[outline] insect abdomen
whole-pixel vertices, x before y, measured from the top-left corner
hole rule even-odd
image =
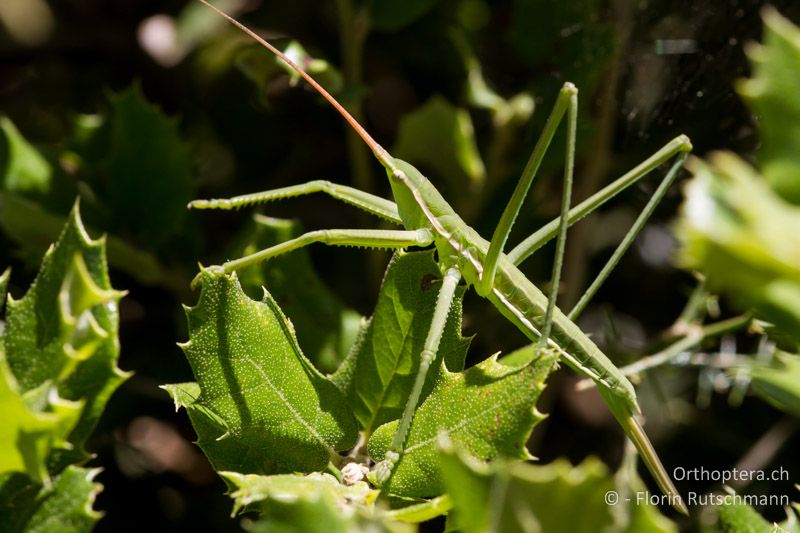
[[[549,344],[560,352],[562,358],[576,370],[586,375],[615,395],[624,398],[632,407],[636,406],[635,392],[630,382],[608,358],[575,323],[570,320],[560,309],[555,308],[553,318],[553,326]],[[493,304],[527,336],[532,340],[538,340],[543,324],[547,298],[541,291],[510,263],[501,259],[503,262],[497,272],[494,288],[489,297]]]

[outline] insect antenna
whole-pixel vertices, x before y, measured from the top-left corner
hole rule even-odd
[[[333,106],[357,133],[369,147],[382,164],[388,168],[394,169],[393,161],[388,153],[341,104],[308,73],[290,59],[282,52],[266,40],[244,25],[206,0],[198,0],[217,13],[279,58],[298,74]]]

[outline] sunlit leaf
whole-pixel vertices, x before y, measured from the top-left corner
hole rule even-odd
[[[489,465],[479,463],[448,446],[442,453],[442,475],[448,492],[453,500],[454,508],[450,517],[454,526],[465,533],[481,533],[488,530],[490,525],[498,533],[525,531],[567,531],[574,533],[605,531],[636,533],[676,532],[677,528],[651,505],[620,501],[614,509],[605,502],[606,495],[615,489],[614,480],[602,463],[591,457],[576,467],[563,460],[542,466],[518,463]]]
[[[58,240],[46,253],[34,283],[20,300],[9,298],[4,332],[0,336],[0,410],[4,416],[0,431],[0,531],[48,532],[52,531],[89,532],[100,515],[91,508],[100,485],[91,481],[97,472],[72,465],[88,458],[83,446],[112,392],[127,377],[116,366],[118,354],[117,327],[117,302],[123,294],[111,289],[105,262],[105,242],[91,240],[83,227],[76,204]],[[0,296],[4,296],[9,274],[0,275]]]
[[[198,435],[198,442],[216,469],[247,473],[309,472],[323,469],[337,452],[352,447],[357,439],[356,425],[339,390],[316,370],[301,352],[291,325],[267,292],[261,302],[252,300],[244,294],[236,277],[203,271],[200,300],[195,307],[187,309],[190,339],[183,347],[197,380],[197,387],[168,388],[180,406],[186,407]]]
[[[349,506],[364,505],[374,502],[379,492],[372,489],[363,481],[350,486],[342,485],[334,476],[324,473],[314,473],[306,475],[297,475],[291,474],[267,476],[255,475],[245,475],[232,472],[220,472],[220,475],[234,487],[231,496],[235,501],[234,513],[246,509],[258,509],[267,510],[272,499],[288,502],[305,498],[314,499],[326,497],[336,506],[343,508]]]
[[[779,524],[769,522],[760,516],[757,511],[742,499],[742,495],[737,495],[732,489],[727,489],[727,495],[720,495],[720,498],[724,498],[723,503],[718,508],[719,514],[720,530],[724,533],[758,533],[763,531],[773,533],[800,533],[800,523],[798,519],[798,509],[787,509],[787,519]]]
[[[76,207],[72,212],[58,242],[45,254],[39,273],[27,293],[19,300],[9,299],[4,338],[5,358],[15,381],[29,406],[39,411],[58,410],[51,398],[61,397],[65,400],[82,402],[78,424],[68,428],[70,447],[61,451],[68,457],[51,458],[51,468],[78,460],[83,452],[82,445],[94,427],[110,395],[127,376],[116,367],[119,349],[117,338],[118,318],[117,301],[122,294],[111,289],[105,259],[105,244],[103,240],[92,241],[83,227]]]
[[[31,483],[23,476],[7,476],[0,479],[0,530],[9,532],[24,531],[28,533],[48,533],[54,531],[70,533],[88,533],[102,515],[93,509],[94,499],[103,487],[93,480],[100,470],[91,470],[69,465],[62,473],[53,479],[51,484],[45,487]]]
[[[751,379],[751,390],[766,401],[779,409],[796,416],[800,416],[800,356],[783,352],[777,352],[771,365],[754,365],[746,371]]]
[[[376,510],[375,503],[378,493],[363,481],[350,486],[343,485],[330,474],[314,473],[304,476],[291,474],[270,476],[244,475],[228,472],[219,473],[232,488],[231,497],[235,499],[234,511],[245,510],[259,512],[260,518],[249,531],[277,532],[292,531],[316,533],[387,532],[404,532],[417,531],[412,526],[384,519],[382,511]]]
[[[428,169],[446,181],[451,190],[458,191],[465,187],[472,188],[478,187],[484,181],[486,171],[477,146],[473,126],[469,113],[464,109],[457,108],[439,95],[430,98],[426,103],[403,118],[399,127],[397,140],[392,153],[399,158]]]
[[[11,269],[7,268],[0,276],[0,314],[4,310],[8,286],[8,284],[10,277]],[[4,325],[0,330],[0,339],[3,333]],[[1,320],[0,323],[5,324]],[[0,346],[2,346],[1,342]]]
[[[534,425],[543,417],[535,411],[535,404],[544,388],[544,382],[556,364],[557,356],[545,351],[543,356],[521,367],[510,367],[496,361],[496,355],[461,373],[453,373],[443,369],[434,389],[415,414],[405,446],[404,452],[384,490],[396,495],[410,497],[430,497],[442,494],[445,490],[440,471],[441,454],[437,443],[443,436],[471,456],[485,462],[504,457],[529,460],[530,456],[525,445]],[[370,456],[377,461],[383,459],[398,425],[397,421],[379,427],[368,443]]]
[[[387,269],[373,315],[359,336],[353,349],[333,379],[344,392],[361,427],[369,434],[383,423],[399,418],[411,389],[419,367],[420,356],[430,325],[441,281],[441,274],[433,258],[433,251],[396,253]],[[423,398],[433,388],[442,359],[450,370],[461,370],[470,340],[461,337],[461,298],[464,292],[460,290],[452,306],[439,349],[423,390]]]
[[[682,264],[705,273],[709,288],[726,294],[742,307],[754,307],[760,316],[773,323],[798,342],[800,338],[800,234],[796,230],[800,225],[800,208],[786,202],[775,193],[746,162],[729,153],[716,153],[710,159],[710,165],[694,158],[689,165],[695,176],[686,189],[686,198],[677,232],[683,243],[681,258]]]
[[[758,125],[762,143],[759,152],[759,166],[764,176],[773,188],[786,200],[800,205],[800,119],[800,94],[797,89],[800,85],[800,29],[772,8],[764,11],[764,29],[763,44],[751,46],[748,50],[753,72],[753,78],[741,82],[738,86],[739,91],[750,103],[758,118]]]
[[[52,169],[49,163],[20,133],[8,117],[0,117],[0,189],[24,194],[37,193],[43,194],[49,191],[52,173]]]
[[[0,476],[15,472],[23,472],[36,482],[47,479],[46,458],[53,447],[64,444],[65,432],[58,429],[66,423],[74,422],[77,417],[74,412],[79,408],[74,407],[71,413],[41,413],[28,406],[19,393],[4,359],[0,364],[0,408],[3,414],[3,422],[0,426]]]
[[[335,370],[346,355],[355,341],[361,322],[361,316],[353,310],[346,307],[322,281],[314,269],[307,249],[300,249],[275,258],[255,268],[245,269],[239,274],[241,284],[247,293],[253,295],[262,293],[262,287],[267,289],[286,315],[291,318],[302,349],[321,371],[328,372]],[[244,232],[242,241],[235,245],[229,257],[240,257],[293,238],[303,232],[298,222],[255,215],[252,222]]]

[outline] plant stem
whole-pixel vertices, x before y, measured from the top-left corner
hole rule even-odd
[[[737,330],[748,324],[752,318],[749,312],[741,315],[700,327],[692,328],[686,335],[664,349],[652,355],[643,358],[631,364],[620,368],[622,374],[628,376],[668,363],[680,354],[689,349],[700,344],[704,340]],[[584,390],[593,386],[594,382],[589,379],[583,379],[576,385],[576,389]]]

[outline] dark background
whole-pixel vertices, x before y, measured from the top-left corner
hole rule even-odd
[[[519,174],[560,84],[574,80],[581,91],[581,122],[575,196],[577,201],[628,169],[680,133],[690,135],[698,156],[722,147],[749,156],[759,144],[753,118],[732,88],[734,81],[749,74],[744,45],[760,38],[760,1],[578,2],[566,9],[556,1],[499,1],[473,3],[482,9],[479,24],[464,30],[491,87],[504,98],[526,90],[535,96],[537,107],[529,124],[519,129],[508,168]],[[51,0],[52,27],[39,42],[25,43],[7,32],[0,34],[0,112],[10,117],[26,138],[48,153],[64,147],[75,113],[103,113],[109,108],[109,94],[138,83],[145,97],[174,118],[192,151],[195,197],[222,197],[318,179],[355,184],[343,121],[304,86],[292,87],[280,72],[263,85],[251,82],[229,58],[215,74],[202,62],[236,35],[220,25],[175,65],[164,66],[145,51],[137,32],[148,16],[178,16],[186,3],[178,1]],[[97,531],[238,530],[224,486],[186,442],[193,440],[192,426],[157,385],[192,380],[190,369],[176,343],[188,337],[181,305],[195,302],[187,286],[198,261],[209,264],[224,258],[232,236],[246,223],[250,210],[229,213],[188,212],[176,237],[152,250],[187,287],[143,286],[122,271],[111,271],[114,287],[130,291],[121,304],[121,367],[136,374],[114,394],[90,444],[105,488],[94,506],[106,513]],[[441,0],[422,16],[399,28],[372,28],[364,47],[362,82],[341,95],[350,105],[361,96],[365,126],[384,146],[392,147],[400,118],[436,93],[463,107],[466,71],[447,33],[459,25],[459,1]],[[581,323],[618,362],[656,350],[696,282],[692,275],[675,267],[669,230],[682,196],[677,185],[658,209],[653,221],[598,295]],[[697,404],[699,371],[671,369],[644,383],[643,407],[658,450],[667,466],[729,468],[742,458],[765,432],[783,423],[780,414],[751,396],[739,407],[730,407],[725,393],[714,393],[708,406]],[[615,467],[621,458],[623,437],[592,393],[574,393],[575,376],[564,370],[553,378],[539,409],[551,415],[535,432],[530,448],[544,463],[565,455],[574,462],[595,453]],[[340,66],[342,57],[336,2],[295,0],[291,2],[249,1],[238,18],[271,38],[295,37],[314,55]],[[655,190],[656,177],[627,192],[572,233],[560,305],[568,308],[613,250],[614,240]],[[365,315],[371,310],[387,255],[317,247],[310,251],[320,275],[343,302]],[[485,302],[472,293],[465,300],[464,334],[477,334],[469,354],[473,363],[500,349],[507,353],[526,341]],[[373,226],[372,221],[328,198],[314,197],[269,205],[263,212],[276,217],[301,218],[306,228]],[[557,214],[560,190],[558,142],[510,239],[515,243]],[[481,197],[444,191],[470,214],[468,221],[488,239],[514,184],[511,171]],[[0,264],[14,267],[11,292],[18,297],[36,273],[17,242],[0,232]],[[553,251],[547,247],[522,268],[534,280],[546,285]],[[768,465],[785,467],[796,480],[798,436],[793,435]],[[483,154],[493,129],[488,112],[469,108]],[[694,43],[681,54],[657,54],[658,42],[665,39]],[[790,482],[748,487],[753,492],[796,495]],[[371,163],[373,192],[387,196],[388,188],[379,165]],[[800,22],[800,5],[787,0],[773,4],[788,18]],[[714,484],[678,482],[679,490],[709,491]],[[158,462],[168,447],[190,463]],[[753,350],[751,338],[738,336],[739,351]],[[762,509],[769,519],[782,520],[782,509]],[[63,216],[69,206],[53,205]],[[137,244],[137,236],[120,235]]]

